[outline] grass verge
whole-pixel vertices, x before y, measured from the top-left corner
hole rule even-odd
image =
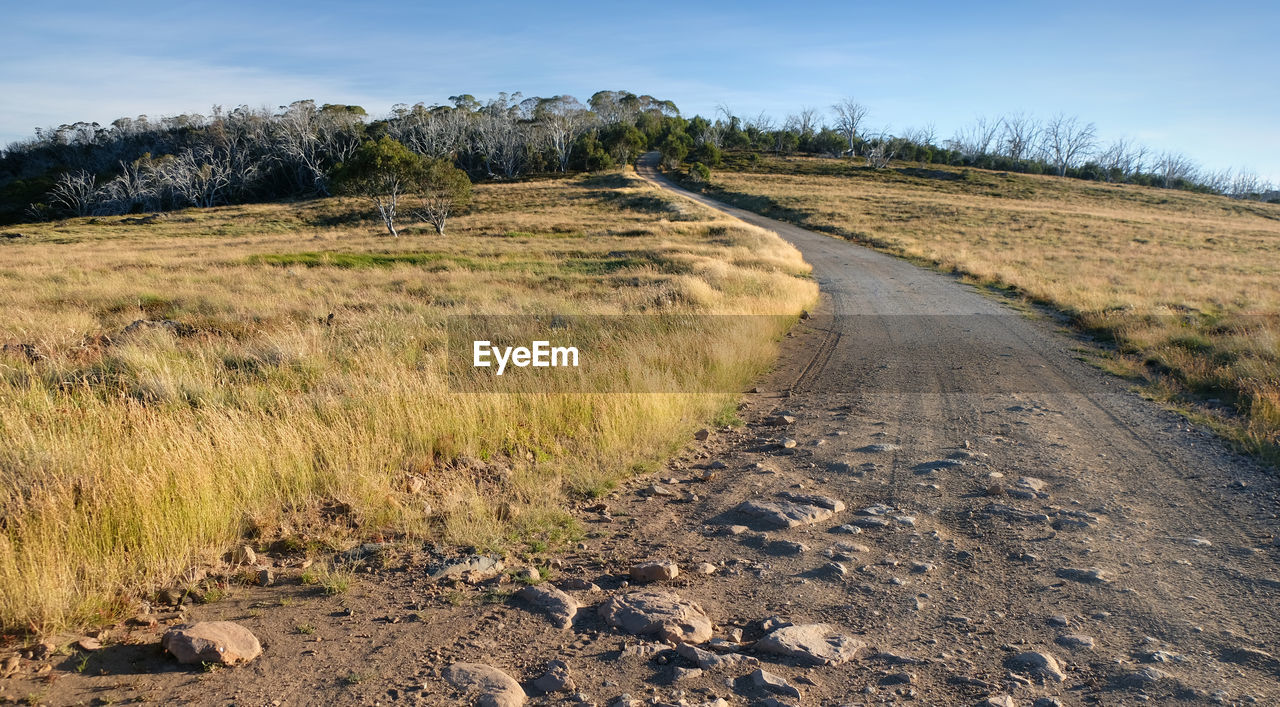
[[[145,225],[112,218],[23,225],[24,238],[3,243],[0,276],[9,297],[0,314],[0,626],[37,632],[117,619],[133,600],[211,563],[241,538],[299,548],[335,546],[365,537],[417,537],[483,547],[552,543],[574,535],[566,504],[602,492],[637,469],[649,468],[698,427],[723,414],[733,396],[723,393],[455,394],[446,385],[443,357],[446,317],[453,314],[610,314],[643,313],[797,314],[817,293],[799,253],[772,234],[726,219],[621,175],[478,186],[472,209],[452,222],[447,237],[415,227],[393,241],[351,215],[365,206],[338,199],[181,212]],[[658,338],[633,344],[686,353],[658,375],[717,381],[716,390],[736,390],[771,366],[785,321],[772,328],[727,328],[684,340]],[[609,360],[590,372],[602,391],[611,389]]]

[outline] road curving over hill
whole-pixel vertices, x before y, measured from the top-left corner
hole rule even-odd
[[[662,187],[777,233],[803,251],[822,290],[822,305],[788,342],[774,388],[782,392],[765,403],[761,415],[785,408],[797,419],[787,432],[801,451],[783,458],[781,478],[768,484],[784,491],[783,480],[841,498],[853,509],[881,504],[915,520],[910,529],[861,533],[859,540],[874,547],[862,577],[809,603],[809,611],[846,624],[887,646],[918,646],[916,653],[943,658],[954,672],[979,672],[992,689],[1023,697],[1056,695],[1065,701],[1093,695],[1109,703],[1108,690],[1143,692],[1166,699],[1280,699],[1280,661],[1265,654],[1280,654],[1280,549],[1277,545],[1277,483],[1266,469],[1076,358],[1079,342],[951,277],[857,245],[726,205],[680,188],[658,172],[655,152],[641,159],[637,172]],[[1011,687],[1009,658],[1025,650],[1046,651],[1070,666],[1060,684]],[[914,686],[937,700],[958,684],[939,677]],[[902,571],[913,561],[934,565],[925,573]],[[881,564],[887,554],[903,564]],[[778,599],[793,592],[778,586]]]

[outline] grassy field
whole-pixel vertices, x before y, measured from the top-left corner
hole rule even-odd
[[[982,284],[1011,289],[1031,300],[1066,312],[1077,326],[1116,345],[1104,366],[1143,382],[1152,396],[1179,404],[1250,451],[1280,462],[1280,206],[1174,191],[932,165],[898,165],[879,172],[845,160],[806,158],[747,158],[737,155],[713,177],[708,193],[727,202],[958,273]]]
[[[482,547],[545,546],[573,535],[565,504],[597,495],[627,475],[650,467],[702,425],[732,420],[736,396],[722,392],[675,394],[478,394],[450,392],[444,373],[445,317],[454,314],[732,313],[782,315],[763,328],[757,318],[684,337],[656,332],[631,346],[671,353],[673,382],[702,381],[708,391],[738,390],[770,366],[784,328],[817,294],[799,253],[776,237],[657,191],[621,173],[571,179],[477,186],[474,204],[442,237],[416,226],[397,241],[380,234],[359,202],[336,200],[185,211],[148,223],[117,217],[17,226],[22,237],[0,241],[5,301],[0,310],[0,626],[45,633],[68,625],[112,621],[140,597],[218,559],[242,538],[318,550],[366,538],[420,537]],[[585,375],[603,391],[621,360],[598,362]],[[172,324],[126,328],[138,319]]]

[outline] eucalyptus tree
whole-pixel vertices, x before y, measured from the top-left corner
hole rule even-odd
[[[451,215],[468,203],[471,197],[471,183],[465,172],[453,166],[452,162],[441,159],[425,161],[416,190],[421,209],[416,213],[422,220],[432,225],[440,236],[444,234],[447,221]]]
[[[574,97],[567,95],[555,96],[557,97],[536,99],[536,103],[533,108],[533,117],[539,128],[543,140],[554,156],[558,170],[562,172],[567,171],[573,145],[577,138],[593,126],[596,117]]]
[[[868,111],[864,105],[849,97],[842,100],[831,106],[835,116],[834,128],[843,135],[847,143],[850,156],[854,156],[855,144],[859,130],[865,119]]]
[[[350,158],[336,167],[333,176],[334,183],[341,193],[360,197],[369,201],[375,206],[384,225],[391,237],[400,237],[395,221],[402,199],[419,191],[426,174],[424,159],[387,135],[375,140],[364,141]]]

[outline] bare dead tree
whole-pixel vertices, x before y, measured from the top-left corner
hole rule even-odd
[[[1044,129],[1044,142],[1049,160],[1060,176],[1064,176],[1068,168],[1076,166],[1091,152],[1096,144],[1096,126],[1092,123],[1083,123],[1075,116],[1067,116],[1063,114],[1057,114],[1046,123]]]
[[[948,141],[948,147],[959,152],[971,160],[990,154],[991,147],[997,136],[1000,126],[999,121],[992,121],[983,116],[979,116],[972,124],[960,129],[952,139]]]
[[[150,158],[145,158],[128,163],[120,162],[120,174],[104,186],[108,198],[112,204],[112,210],[119,213],[129,213],[135,209],[152,210],[160,207],[160,191],[154,167]]]
[[[1163,188],[1172,188],[1180,182],[1189,182],[1193,180],[1196,174],[1197,168],[1194,162],[1181,153],[1165,152],[1158,156],[1153,163],[1154,172],[1161,178]]]
[[[236,169],[232,156],[225,152],[220,152],[210,147],[203,147],[198,150],[186,150],[164,165],[161,176],[167,186],[173,190],[179,201],[193,206],[205,208],[225,203]]]
[[[485,110],[476,122],[473,134],[473,146],[477,153],[482,156],[488,172],[493,175],[513,178],[520,173],[526,162],[530,138],[527,124],[518,121],[508,112],[500,110]]]
[[[99,189],[97,183],[96,176],[85,170],[63,173],[57,180],[49,195],[52,203],[63,208],[74,216],[86,216],[92,214],[96,203],[99,197]]]
[[[1034,118],[1022,113],[1017,113],[1000,119],[1001,133],[1001,143],[1004,149],[1004,154],[1014,161],[1019,162],[1030,158],[1035,145],[1039,139],[1041,129],[1038,122]]]
[[[867,108],[850,97],[843,99],[832,106],[835,117],[835,129],[846,139],[850,156],[855,156],[855,142],[860,128],[867,115]]]
[[[802,140],[806,140],[812,138],[819,129],[818,110],[812,107],[802,107],[800,111],[794,115],[792,122],[795,130]]]
[[[1274,186],[1268,181],[1262,178],[1255,172],[1243,170],[1235,175],[1228,188],[1227,193],[1234,198],[1240,199],[1261,200],[1264,195],[1274,190]]]
[[[892,160],[896,158],[903,145],[903,139],[886,133],[881,133],[867,139],[866,157],[868,165],[875,169],[882,169],[887,168]]]
[[[1146,148],[1136,144],[1128,138],[1120,138],[1109,143],[1107,147],[1097,154],[1097,161],[1104,171],[1104,179],[1111,181],[1117,176],[1125,178],[1141,172],[1142,162],[1146,153]]]
[[[467,146],[467,135],[471,125],[470,117],[466,111],[448,107],[427,108],[420,104],[399,112],[396,120],[390,123],[389,132],[392,137],[416,153],[432,159],[453,158]]]

